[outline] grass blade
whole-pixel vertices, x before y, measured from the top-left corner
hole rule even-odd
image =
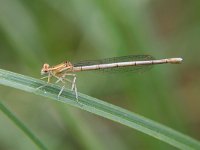
[[[0,109],[6,116],[7,114],[8,119],[9,117],[11,121],[12,120],[25,134],[38,146],[41,150],[47,150],[47,149],[42,143],[39,138],[34,135],[29,128],[26,127],[23,122],[18,119],[15,114],[8,109],[7,106],[5,106],[0,100]]]
[[[69,90],[64,90],[62,94],[58,100],[57,96],[59,92],[61,87],[53,84],[49,84],[43,88],[35,90],[37,88],[46,84],[45,82],[31,77],[26,76],[0,69],[0,84],[1,84],[19,89],[37,94],[42,96],[51,98],[53,100],[64,102],[95,114],[109,119],[130,127],[149,135],[176,147],[181,149],[188,150],[195,150],[200,149],[200,142],[188,136],[174,130],[161,124],[155,122],[149,119],[136,114],[119,107],[113,105],[108,103],[89,96],[84,94],[79,93],[79,103],[76,102],[75,94]]]

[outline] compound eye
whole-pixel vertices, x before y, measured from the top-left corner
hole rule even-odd
[[[49,64],[44,64],[43,67],[44,69],[48,69],[49,68]]]

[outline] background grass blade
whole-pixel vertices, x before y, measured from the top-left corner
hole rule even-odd
[[[43,150],[47,150],[46,146],[44,145],[43,144],[38,137],[33,134],[30,129],[25,126],[23,122],[18,119],[15,114],[8,109],[7,106],[5,106],[0,100],[0,109],[3,113],[4,111],[5,116],[6,114],[8,118],[9,116],[10,120],[11,120],[27,135],[39,148]]]
[[[176,147],[181,149],[188,150],[195,150],[200,149],[200,143],[197,141],[185,135],[165,126],[146,118],[121,108],[105,102],[89,96],[79,93],[79,102],[77,103],[75,98],[75,94],[68,90],[64,91],[59,99],[57,96],[60,90],[59,86],[53,84],[49,84],[43,88],[39,89],[35,89],[41,86],[47,84],[43,81],[26,76],[7,71],[3,70],[0,70],[0,84],[1,84],[19,89],[29,92],[36,93],[34,94],[40,95],[51,98],[53,100],[60,101],[66,103],[98,115],[120,123],[135,129],[151,136],[163,141]]]

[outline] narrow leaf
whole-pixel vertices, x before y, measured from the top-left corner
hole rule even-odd
[[[89,96],[78,92],[79,97],[77,102],[76,98],[74,93],[69,90],[64,90],[58,99],[58,94],[61,88],[60,86],[53,84],[47,84],[43,81],[30,77],[11,72],[0,69],[0,84],[12,87],[29,92],[35,93],[35,94],[50,98],[50,99],[70,104],[71,105],[90,112],[108,119],[115,121],[149,135],[176,147],[185,150],[196,150],[200,149],[200,143],[196,140],[190,137],[172,129],[156,122],[144,117],[119,107]],[[42,86],[46,85],[45,87],[37,89],[37,88]]]
[[[43,144],[37,136],[27,127],[26,126],[20,119],[18,119],[16,115],[7,108],[7,106],[5,106],[0,100],[0,110],[9,118],[29,137],[38,147],[39,148],[42,150],[47,150],[46,146],[44,145]]]

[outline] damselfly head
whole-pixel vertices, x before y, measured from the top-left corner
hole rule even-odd
[[[45,63],[42,68],[41,71],[41,75],[45,75],[45,74],[49,73],[49,64],[47,64]]]

